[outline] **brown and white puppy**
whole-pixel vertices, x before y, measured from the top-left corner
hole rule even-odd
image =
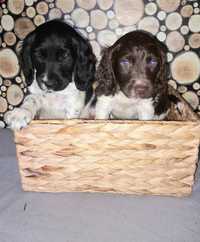
[[[123,36],[110,47],[103,50],[102,58],[96,72],[96,85],[95,96],[89,105],[86,113],[91,115],[91,110],[93,110],[93,115],[97,119],[128,119],[151,120],[159,120],[164,119],[168,111],[169,103],[167,95],[167,62],[166,57],[167,49],[164,44],[160,43],[153,35],[143,31],[133,31]]]

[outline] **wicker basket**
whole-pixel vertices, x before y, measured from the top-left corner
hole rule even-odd
[[[56,192],[72,192],[76,191],[87,192],[107,192],[133,194],[144,194],[165,195],[182,196],[191,194],[198,159],[200,130],[200,123],[197,117],[188,107],[183,105],[185,109],[181,116],[193,119],[186,121],[122,121],[118,120],[108,121],[80,120],[47,120],[33,121],[29,127],[18,132],[15,132],[15,139],[20,172],[21,176],[22,186],[25,191]],[[175,106],[171,113],[173,117],[177,114],[180,120],[180,112]]]

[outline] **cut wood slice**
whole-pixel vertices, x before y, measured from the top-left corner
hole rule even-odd
[[[36,5],[36,9],[38,13],[38,14],[43,15],[47,14],[48,12],[48,4],[44,1],[40,2]]]
[[[187,91],[189,92],[186,92],[183,94],[182,95],[185,100],[191,105],[194,110],[198,107],[199,103],[199,99],[197,95],[193,92],[191,91]]]
[[[193,85],[193,89],[195,90],[199,90],[200,88],[200,83],[199,82],[195,82]]]
[[[49,18],[50,20],[58,18],[61,18],[62,17],[62,13],[60,9],[56,8],[52,8],[49,12]]]
[[[38,26],[44,23],[45,23],[45,17],[41,15],[36,15],[34,18],[34,22],[36,26]]]
[[[191,16],[189,20],[189,24],[188,22],[189,27],[192,32],[200,32],[200,14],[196,14],[196,15]]]
[[[0,50],[0,75],[4,77],[5,78],[11,78],[15,76],[19,73],[19,66],[18,59],[16,55],[13,50],[12,50],[8,48],[5,48]]]
[[[187,87],[186,86],[182,86],[182,85],[178,87],[178,92],[183,94],[183,93],[187,92]]]
[[[14,0],[8,0],[8,2],[7,6],[11,13],[14,13],[12,14],[18,15],[23,11],[24,7],[24,0],[18,0],[12,1]]]
[[[14,27],[14,20],[12,16],[8,15],[3,15],[1,18],[1,24],[2,28],[6,31],[11,31]]]
[[[9,86],[13,85],[12,84],[11,80],[7,80],[7,79],[3,81],[3,84],[8,87]]]
[[[36,14],[36,11],[34,7],[28,7],[26,11],[26,13],[29,18],[33,18]]]
[[[95,10],[91,11],[90,18],[91,16],[91,25],[96,29],[102,29],[106,27],[107,23],[107,18],[106,14],[102,11],[97,9],[98,10]]]
[[[49,8],[51,9],[55,7],[55,4],[51,2],[49,4]]]
[[[3,37],[4,37],[4,42],[9,46],[13,46],[16,42],[16,37],[14,33],[12,32],[6,32]]]
[[[172,13],[168,15],[166,19],[166,25],[169,30],[175,30],[179,28],[181,26],[182,22],[182,18],[180,14],[178,13]]]
[[[94,8],[96,4],[96,0],[77,0],[77,4],[80,5],[78,6],[87,10],[90,10]]]
[[[19,86],[14,84],[15,85],[12,85],[8,88],[7,93],[7,99],[9,103],[10,104],[14,106],[15,106],[21,103],[23,99],[24,95],[23,91],[22,90]]]
[[[117,39],[117,37],[115,33],[109,30],[101,30],[103,31],[99,31],[97,36],[98,44],[99,42],[102,47],[109,46],[113,45],[114,43]]]
[[[1,91],[5,92],[7,89],[7,87],[3,85],[2,85],[0,89]]]
[[[97,0],[97,2],[99,6],[102,10],[106,10],[110,8],[112,6],[113,2],[113,0]]]
[[[165,41],[166,37],[166,34],[163,32],[159,32],[157,35],[158,40],[163,41],[161,42]]]
[[[169,13],[169,12],[173,12],[174,11],[178,8],[180,4],[180,0],[157,0],[157,2],[160,8],[165,11]]]
[[[25,17],[20,17],[22,18],[17,19],[15,23],[15,26],[14,31],[17,36],[20,40],[22,40],[31,32],[35,29],[35,27],[33,23],[29,18]]]
[[[183,48],[185,44],[185,40],[183,36],[178,32],[176,31],[174,31],[169,33],[166,40],[166,44],[169,50],[173,52],[177,52],[183,49]]]
[[[144,14],[144,4],[142,0],[133,0],[135,1],[129,0],[116,0],[114,4],[114,9],[116,14],[116,18],[117,18],[120,24],[127,26],[135,24],[141,19]]]
[[[74,0],[66,0],[68,1],[62,0],[58,0],[56,1],[56,5],[60,10],[61,8],[62,12],[67,13],[71,12],[74,8],[75,4]]]
[[[200,48],[200,34],[198,33],[194,33],[196,34],[192,34],[189,39],[189,44],[191,47],[197,49],[195,48]]]
[[[166,12],[162,11],[159,11],[157,15],[158,19],[162,21],[163,20],[166,18]],[[165,28],[166,28],[166,27],[165,26]]]
[[[106,12],[108,19],[113,19],[115,16],[115,14],[113,10],[109,10],[108,12],[107,10],[107,14]]]
[[[176,57],[172,63],[171,66],[172,77],[180,84],[186,85],[192,83],[199,78],[200,74],[200,62],[199,58],[197,54],[191,51],[188,51]]]
[[[139,21],[138,28],[149,32],[153,34],[154,35],[158,32],[159,28],[159,22],[155,17],[147,16],[149,17],[144,17],[140,22]]]
[[[181,32],[183,35],[187,35],[189,33],[189,29],[187,25],[183,25],[181,28]]]
[[[119,22],[115,19],[111,19],[109,22],[109,28],[111,29],[115,29],[119,26]]]
[[[2,113],[6,112],[8,105],[6,99],[0,96],[0,113]]]
[[[190,46],[189,45],[185,45],[184,48],[185,51],[189,51],[190,50]]]
[[[22,82],[22,78],[18,76],[15,78],[15,79],[17,83],[21,83]]]
[[[6,43],[4,42],[1,44],[4,49],[6,47]]]
[[[173,60],[174,56],[173,57],[172,53],[168,52],[167,55],[167,62],[171,62]]]
[[[73,21],[75,22],[76,26],[80,28],[84,28],[88,26],[89,24],[89,15],[87,11],[83,9],[79,8],[78,8],[73,11],[71,16]]]
[[[193,13],[193,7],[191,5],[188,5],[184,6],[181,10],[181,14],[182,16],[188,18],[186,17],[190,17]]]
[[[148,15],[154,15],[157,11],[157,5],[156,4],[151,2],[151,3],[146,4],[145,9],[145,13]]]
[[[35,0],[25,0],[26,5],[28,6],[32,6],[34,1]]]

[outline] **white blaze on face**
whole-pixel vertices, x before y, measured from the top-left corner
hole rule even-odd
[[[48,80],[47,73],[45,73],[42,79],[42,83],[40,84],[42,89],[46,91],[48,89],[46,85],[44,84],[48,82]]]

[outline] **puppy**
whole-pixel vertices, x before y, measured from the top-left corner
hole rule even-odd
[[[93,116],[97,119],[128,119],[151,120],[159,120],[164,119],[167,114],[169,108],[169,104],[167,92],[168,87],[167,82],[167,63],[166,58],[167,48],[149,33],[142,31],[133,31],[123,36],[110,47],[103,50],[102,57],[96,73],[96,86],[95,95],[84,111],[82,117],[88,118],[89,116]]]
[[[20,129],[24,127],[33,119],[37,117],[39,119],[66,119],[79,118],[81,112],[86,103],[92,95],[92,85],[95,73],[95,66],[96,60],[89,42],[76,32],[72,27],[61,21],[57,20],[53,20],[41,25],[24,39],[20,56],[20,63],[28,88],[29,93],[20,107],[6,113],[5,120],[8,126],[13,129]]]

